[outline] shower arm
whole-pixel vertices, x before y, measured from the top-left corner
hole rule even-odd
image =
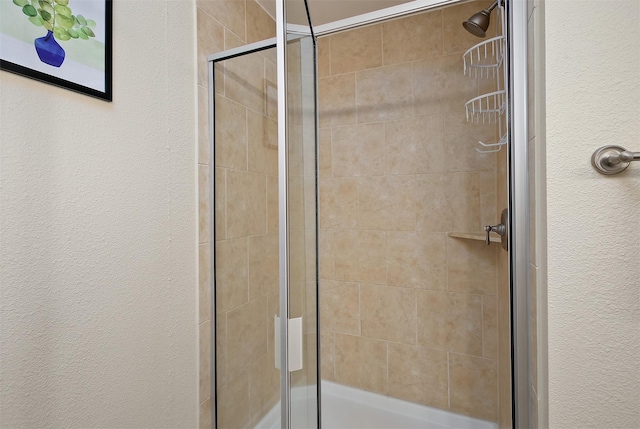
[[[486,10],[489,14],[499,5],[502,0],[497,0],[487,9]]]

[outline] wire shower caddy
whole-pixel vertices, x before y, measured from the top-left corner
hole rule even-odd
[[[496,29],[496,36],[478,43],[466,51],[463,55],[463,75],[478,79],[496,79],[497,90],[472,98],[464,104],[467,122],[497,124],[500,138],[496,143],[477,142],[486,149],[475,148],[477,152],[488,153],[498,152],[507,143],[506,108],[508,98],[506,88],[506,70],[504,66],[506,49],[506,38],[504,34],[505,22],[504,5],[498,4],[498,10],[500,17],[500,28]]]

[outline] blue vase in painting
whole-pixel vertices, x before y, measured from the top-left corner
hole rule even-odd
[[[35,39],[35,49],[41,61],[55,67],[60,67],[65,58],[65,51],[56,41],[52,31],[48,31],[47,35],[43,37]]]

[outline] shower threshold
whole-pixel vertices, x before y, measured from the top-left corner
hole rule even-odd
[[[491,422],[477,419],[430,407],[421,405],[375,393],[365,391],[330,382],[322,381],[322,429],[498,429],[498,424]],[[278,403],[262,420],[255,428],[259,429],[280,429],[280,408]],[[305,388],[294,388],[292,394],[293,403],[291,408],[293,413],[298,409],[310,409],[304,406],[296,407],[295,401],[304,401],[312,395],[306,395],[304,391],[295,392],[296,389],[307,389]],[[294,417],[293,421],[305,421]]]

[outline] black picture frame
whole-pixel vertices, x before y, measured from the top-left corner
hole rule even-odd
[[[16,27],[13,23],[18,21],[18,17],[22,19],[22,24],[29,29],[29,33],[34,33],[33,27],[42,29],[42,42],[35,42],[29,48],[28,44],[8,36],[4,32],[0,21],[0,41],[0,69],[110,102],[113,101],[112,78],[112,23],[113,5],[112,0],[75,0],[76,4],[90,5],[99,9],[104,3],[104,16],[99,16],[88,20],[93,22],[104,23],[104,28],[99,29],[100,25],[95,26],[95,36],[89,36],[87,40],[96,39],[95,45],[99,39],[104,41],[104,60],[100,63],[101,55],[93,55],[92,60],[103,66],[105,79],[101,80],[101,70],[81,64],[74,60],[68,61],[69,55],[62,53],[62,65],[57,66],[47,64],[41,55],[43,42],[50,43],[51,38],[56,39],[55,34],[44,27],[37,26],[30,22],[31,18],[44,22],[42,18],[43,14],[41,7],[36,8],[36,3],[41,6],[39,0],[0,0],[5,3],[2,7],[7,8],[11,6],[21,14],[13,14],[11,30],[16,34]],[[73,66],[69,64],[79,64],[78,68],[83,67],[77,71],[71,70],[77,75],[87,75],[81,70],[91,70],[91,83],[83,82],[66,74]],[[72,29],[78,35],[78,31],[85,31],[88,25],[82,26],[82,20],[87,21],[83,16],[79,21],[77,16],[73,15],[71,19],[75,22]],[[61,43],[53,42],[60,46],[66,43],[84,44],[84,40],[71,40],[84,38],[86,34],[81,37],[71,37]],[[53,7],[64,5],[65,1],[45,0]],[[33,9],[28,9],[25,13],[19,6],[23,3],[28,3],[32,5]],[[77,59],[81,54],[82,49],[75,49],[74,54]],[[68,0],[68,8],[74,7],[74,0]],[[34,8],[37,14],[34,18],[27,13],[32,13]],[[50,59],[52,54],[46,52],[44,57]],[[9,43],[13,41],[17,42],[13,48]],[[65,64],[65,73],[60,72]],[[59,54],[53,62],[59,61]],[[71,30],[67,30],[67,35],[71,34]],[[88,34],[93,30],[89,27]],[[37,67],[32,66],[35,62]],[[37,63],[38,59],[42,64]]]

